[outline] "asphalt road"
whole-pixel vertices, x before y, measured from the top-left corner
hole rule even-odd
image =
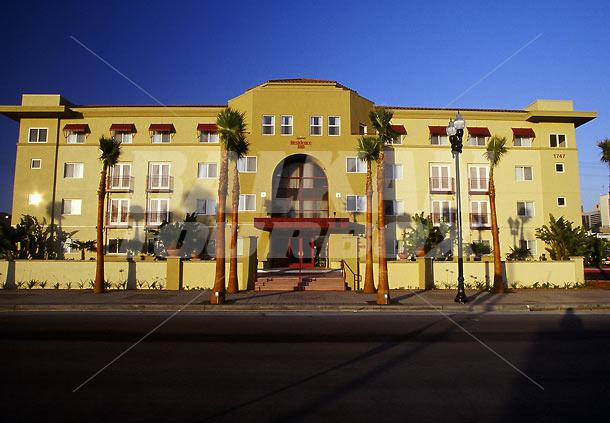
[[[360,315],[222,314],[178,314],[136,346],[135,342],[166,319],[170,314],[108,313],[0,314],[0,343],[1,373],[0,414],[2,421],[68,421],[275,422],[308,421],[335,422],[361,421],[372,422],[549,422],[610,421],[610,315],[568,314],[454,314],[454,323],[441,314]],[[81,385],[120,354],[125,353],[86,383]],[[461,330],[458,324],[482,342]]]

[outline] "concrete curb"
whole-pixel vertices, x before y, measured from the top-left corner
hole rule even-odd
[[[397,313],[426,312],[438,311],[445,312],[473,312],[477,313],[490,312],[535,312],[564,311],[570,309],[577,311],[610,311],[610,304],[537,304],[533,305],[523,304],[469,305],[450,304],[437,306],[431,305],[414,306],[410,305],[389,305],[385,306],[373,305],[307,305],[299,304],[267,305],[238,305],[232,304],[224,305],[194,304],[183,308],[183,312],[226,313],[305,313],[309,312],[324,313]],[[13,305],[0,305],[0,313],[33,312],[172,312],[180,310],[182,306],[177,304],[40,304],[32,305],[17,304]]]

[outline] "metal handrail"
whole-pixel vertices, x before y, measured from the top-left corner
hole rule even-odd
[[[353,281],[352,290],[356,290],[358,288],[355,288],[359,285],[360,279],[360,275],[357,275],[354,271],[345,260],[341,259],[341,266],[343,273],[344,281],[347,275],[345,268],[346,268],[351,272],[353,277]]]

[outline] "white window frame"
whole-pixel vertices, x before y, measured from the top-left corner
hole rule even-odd
[[[559,196],[561,197],[557,197],[556,202],[557,207],[567,207],[567,198],[564,196]],[[563,205],[559,204],[560,199],[563,199]]]
[[[534,179],[533,170],[533,166],[529,165],[516,165],[515,168],[515,180],[518,182],[532,182]],[[525,169],[529,167],[530,171],[531,179],[526,179],[526,174]],[[519,170],[521,173],[521,175],[519,175]]]
[[[149,167],[148,171],[149,181],[147,188],[156,189],[171,189],[171,163],[167,162],[149,162]],[[159,166],[159,168],[167,166],[168,170],[167,175],[167,185],[154,185],[150,182],[153,176],[152,168],[155,166]],[[159,179],[159,182],[163,180],[164,175],[161,172],[156,175]]]
[[[64,168],[63,175],[64,179],[83,179],[84,175],[84,164],[81,162],[67,162],[65,163],[64,164]],[[69,166],[73,166],[73,176],[66,176],[67,172],[67,170]],[[79,172],[76,172],[78,168]]]
[[[366,195],[349,194],[344,197],[346,197],[345,204],[345,212],[360,213],[366,212],[367,207]],[[355,202],[355,209],[350,209],[348,206],[350,198]]]
[[[199,143],[202,144],[218,144],[219,142],[219,136],[218,132],[212,131],[199,131]]]
[[[197,198],[196,211],[198,215],[216,215],[216,209],[217,203],[216,199],[210,198],[202,198],[198,199]]]
[[[132,144],[133,140],[133,132],[127,131],[113,131],[112,137],[116,142],[120,142],[122,144]]]
[[[549,147],[551,148],[555,148],[560,149],[568,148],[568,142],[567,135],[563,133],[553,133],[549,134]],[[556,138],[557,146],[553,147],[551,143],[551,139],[554,135]],[[560,146],[559,141],[559,137],[561,136],[565,137],[564,138],[564,146]]]
[[[440,226],[441,219],[445,217],[445,213],[447,213],[447,219],[443,222],[451,226],[453,223],[452,202],[449,200],[442,200],[431,200],[431,215],[434,226]],[[434,208],[435,203],[439,204],[438,210],[439,208],[439,220],[435,220],[435,206]],[[445,202],[448,207],[444,208],[443,206]]]
[[[405,214],[404,201],[405,200],[397,199],[394,199],[390,200],[385,200],[383,201],[387,202],[384,206],[384,212],[386,216],[401,216]],[[392,207],[392,213],[386,213],[386,204],[389,204],[391,201]]]
[[[359,122],[359,134],[362,135],[367,135],[368,129],[366,124],[361,122]]]
[[[350,157],[346,157],[346,173],[367,173],[367,163],[365,160],[361,160],[359,157],[355,156],[348,156]],[[350,167],[349,165],[350,161],[355,161],[355,169],[354,171],[350,171]]]
[[[131,187],[132,166],[131,163],[125,163],[119,162],[110,168],[110,185],[109,183],[111,189],[126,189]],[[121,181],[117,184],[114,184],[116,180]],[[127,173],[125,170],[127,167],[129,170]],[[126,181],[127,186],[123,186]]]
[[[470,135],[469,133],[468,140],[468,146],[475,146],[482,147],[486,145],[487,137],[485,136],[478,136]],[[482,138],[482,144],[478,143]],[[474,140],[475,142],[472,141]]]
[[[119,226],[128,226],[129,224],[130,198],[110,198],[108,204],[108,221],[110,225]],[[113,221],[113,203],[117,203],[117,212],[116,216],[117,218]],[[123,214],[125,215],[123,220]],[[122,210],[125,208],[127,210]]]
[[[70,215],[74,216],[81,215],[82,213],[82,199],[62,199],[62,213],[60,214],[68,216]],[[69,213],[66,212],[66,205],[68,201],[70,205],[69,209],[70,207]],[[77,209],[79,211],[77,212],[73,211],[73,209]],[[79,205],[76,208],[75,205]]]
[[[332,116],[328,116],[327,122],[328,124],[328,136],[340,136],[341,134],[341,117],[339,116],[334,115]],[[336,134],[331,133],[334,129],[338,130]],[[335,119],[335,123],[331,125],[331,119]]]
[[[255,212],[256,210],[256,194],[240,194],[239,200],[238,211],[245,212]],[[253,199],[253,204],[254,202],[253,208],[249,209],[244,208],[248,205],[248,199]]]
[[[128,250],[127,246],[128,244],[128,239],[124,238],[110,237],[112,238],[108,238],[106,248],[106,254],[111,255],[120,255],[127,254]],[[116,241],[117,251],[111,251],[110,248],[111,241]],[[121,244],[123,243],[127,244],[125,247],[125,251],[121,253]]]
[[[451,165],[444,163],[430,163],[429,168],[429,179],[438,178],[439,180],[439,187],[433,188],[433,183],[431,180],[430,190],[432,193],[437,192],[446,192],[453,191],[454,189],[452,181]],[[447,169],[447,176],[433,176],[433,168]],[[446,178],[447,186],[441,186],[443,178]],[[442,175],[442,171],[439,170],[439,175]]]
[[[171,131],[153,131],[151,135],[151,143],[154,144],[168,144],[172,142],[172,138],[173,132]],[[163,141],[165,140],[167,136],[167,141]]]
[[[68,131],[66,135],[66,143],[69,144],[84,144],[86,141],[87,134],[84,132],[82,132]]]
[[[30,168],[36,170],[41,169],[42,165],[42,159],[38,158],[32,158],[30,162]],[[38,162],[38,166],[34,166],[35,161],[36,162]]]
[[[149,198],[147,206],[147,224],[151,225],[159,225],[165,220],[169,220],[170,208],[170,198]],[[152,213],[156,213],[160,219],[157,221],[152,221],[148,220]],[[162,209],[161,205],[164,201],[166,204],[165,218],[162,218],[161,213],[162,215]],[[156,203],[157,207],[153,210],[152,203]]]
[[[468,177],[469,191],[473,193],[484,193],[488,192],[489,188],[489,166],[482,164],[473,164],[468,166]],[[475,179],[477,180],[476,187],[473,186],[472,170],[476,168],[475,172],[477,176]],[[483,187],[480,186],[482,180],[486,181],[485,182],[485,186]],[[483,172],[486,178],[480,177]],[[484,170],[484,172],[481,171]]]
[[[246,157],[239,158],[237,162],[238,171],[241,173],[256,173],[257,171],[257,156],[244,156]],[[254,169],[248,168],[248,165],[252,162],[252,158],[254,162]]]
[[[30,127],[32,128],[28,128],[28,143],[47,143],[48,141],[48,137],[49,131],[47,127]],[[42,131],[43,130],[46,132],[45,137],[45,141],[39,141],[40,137],[40,131]],[[36,141],[32,141],[32,130],[36,130]]]
[[[197,168],[197,179],[218,179],[218,163],[214,162],[199,162]],[[212,166],[214,169],[214,174],[210,176],[210,169]]]
[[[294,119],[293,115],[281,115],[280,118],[280,135],[283,136],[291,136],[293,135],[294,123]],[[289,123],[285,123],[284,120],[286,118]],[[286,129],[290,131],[284,132],[284,131]]]
[[[472,217],[470,220],[470,225],[473,227],[491,227],[491,212],[490,205],[488,200],[471,200],[470,203],[470,211],[471,215],[486,216],[487,223],[477,222],[473,222]],[[487,212],[485,213],[481,212],[484,208]],[[482,203],[486,205],[486,207],[482,207]]]
[[[533,239],[520,239],[519,241],[519,245],[521,248],[525,247],[529,249],[529,250],[532,255],[533,256],[537,254],[537,240]],[[531,247],[533,244],[533,248]]]
[[[430,134],[430,145],[439,146],[445,146],[449,145],[449,137],[446,135],[444,135]],[[438,142],[433,142],[434,139],[438,140]]]
[[[533,201],[518,201],[517,204],[517,216],[520,217],[534,217],[535,215],[535,202]],[[524,208],[526,212],[525,214],[521,214],[519,213],[520,209],[519,204],[523,202]],[[531,214],[527,214],[528,207],[526,205],[531,204]]]
[[[399,180],[403,179],[403,165],[399,163],[395,163],[393,164],[388,164],[384,165],[386,166],[384,170],[384,178],[387,180]],[[397,169],[401,169],[398,172],[397,171]],[[397,177],[397,172],[399,174]]]
[[[261,131],[262,135],[267,136],[271,136],[275,135],[275,115],[262,115],[261,122]],[[268,117],[272,118],[271,119],[271,123],[266,124],[264,119]],[[266,128],[271,128],[271,132],[266,134],[265,129]]]
[[[324,121],[323,116],[319,115],[313,115],[315,116],[310,116],[310,131],[309,129],[310,136],[323,136],[323,126]],[[319,132],[318,134],[314,133],[314,128],[318,128]],[[318,119],[318,125],[314,124],[314,119]]]
[[[387,142],[388,145],[402,145],[403,143],[403,134],[398,134],[396,137]]]
[[[533,138],[531,137],[519,136],[515,135],[513,138],[513,145],[514,147],[525,148],[531,148],[532,146]],[[519,143],[517,143],[517,140],[519,140]],[[525,143],[523,142],[526,141]]]

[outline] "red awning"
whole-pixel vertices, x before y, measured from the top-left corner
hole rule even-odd
[[[529,128],[512,128],[513,134],[516,136],[533,138],[535,137],[535,133],[533,129]]]
[[[66,124],[64,127],[64,131],[69,131],[75,133],[90,133],[89,125],[85,124]]]
[[[217,132],[217,125],[215,124],[211,124],[202,123],[198,124],[197,130],[203,132]]]
[[[301,230],[305,229],[324,230],[352,230],[359,232],[361,225],[350,222],[348,218],[299,218],[277,217],[271,218],[254,218],[254,226],[258,229],[266,231],[271,231],[275,229],[290,229]]]
[[[151,124],[149,127],[149,131],[162,132],[175,132],[175,129],[173,124]]]
[[[125,123],[123,124],[112,124],[110,128],[110,131],[119,132],[136,133],[135,125],[132,123]]]
[[[446,130],[448,129],[444,126],[429,126],[430,134],[433,135],[447,135]]]
[[[468,127],[467,129],[470,136],[475,136],[479,137],[479,136],[483,137],[487,137],[491,136],[491,134],[488,128],[484,127]]]
[[[392,129],[396,132],[401,135],[406,135],[407,133],[406,128],[402,125],[391,125]]]

